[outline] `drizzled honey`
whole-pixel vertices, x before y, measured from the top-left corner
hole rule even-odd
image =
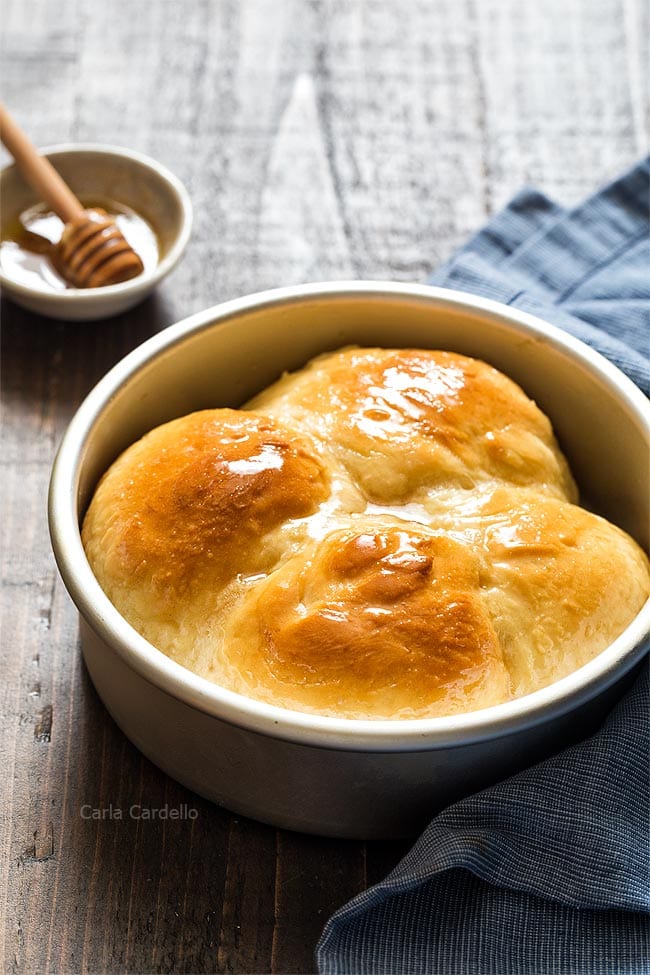
[[[3,272],[14,281],[32,288],[59,291],[74,287],[56,270],[55,245],[59,242],[64,226],[63,221],[43,203],[25,210],[18,219],[2,228],[0,244],[0,266]],[[82,199],[83,206],[88,209],[101,209],[114,218],[119,229],[128,243],[140,258],[145,272],[156,266],[159,260],[159,243],[154,229],[142,216],[132,209],[113,200]]]

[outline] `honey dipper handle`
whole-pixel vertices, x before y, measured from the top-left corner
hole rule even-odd
[[[22,175],[29,184],[66,224],[83,211],[83,207],[64,181],[48,160],[40,154],[0,101],[0,139],[13,157]]]

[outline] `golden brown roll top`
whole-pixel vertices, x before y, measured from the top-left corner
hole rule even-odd
[[[281,380],[251,403],[252,410],[209,409],[162,425],[124,452],[101,480],[84,521],[82,536],[90,564],[104,590],[125,618],[156,647],[197,673],[232,690],[289,708],[351,718],[415,718],[477,710],[541,688],[585,664],[619,636],[650,595],[647,557],[624,532],[573,504],[576,489],[547,419],[514,383],[486,364],[442,351],[345,349]]]
[[[533,691],[573,672],[607,647],[635,617],[650,594],[650,577],[646,555],[626,533],[585,509],[527,489],[501,487],[471,494],[456,511],[436,512],[435,526],[472,546],[485,560],[482,592],[485,605],[496,631],[516,696]]]
[[[221,409],[198,412],[158,427],[129,448],[109,470],[100,483],[85,518],[82,536],[89,560],[104,590],[133,625],[147,631],[155,621],[168,621],[173,638],[174,623],[196,613],[196,603],[213,612],[216,595],[238,574],[264,571],[278,559],[264,544],[269,532],[288,519],[304,517],[314,511],[328,492],[328,474],[306,440],[272,420],[253,414]]]
[[[510,684],[497,637],[479,593],[479,559],[458,542],[408,527],[369,524],[363,529],[332,532],[322,543],[289,561],[251,591],[228,619],[224,636],[224,658],[232,664],[230,677],[236,690],[291,708],[308,709],[339,716],[390,718],[454,713],[498,703],[510,697]]]
[[[549,420],[514,382],[486,363],[446,351],[363,349],[352,348],[318,358],[301,371],[284,377],[248,404],[252,408],[298,425],[319,439],[344,464],[370,500],[391,504],[431,487],[456,486],[472,489],[486,479],[519,485],[533,485],[556,496],[575,501],[577,494],[568,466],[555,441]]]
[[[650,593],[647,559],[627,535],[601,518],[571,504],[524,489],[500,488],[485,493],[461,521],[451,515],[433,520],[429,529],[386,516],[358,515],[351,522],[356,526],[334,532],[293,558],[254,587],[226,620],[220,664],[228,671],[228,683],[240,692],[288,707],[350,717],[421,717],[470,711],[526,694],[568,675],[606,648],[634,617]]]

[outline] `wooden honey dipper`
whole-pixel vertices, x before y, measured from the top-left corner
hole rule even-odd
[[[49,161],[40,154],[3,105],[0,102],[0,139],[11,154],[25,180],[62,220],[65,225],[59,242],[53,245],[49,256],[54,266],[64,279],[77,288],[93,288],[119,283],[135,277],[144,270],[143,262],[124,237],[114,218],[99,208],[85,209]]]

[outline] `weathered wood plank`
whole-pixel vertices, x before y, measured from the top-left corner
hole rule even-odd
[[[363,844],[304,836],[278,831],[278,849],[275,900],[276,921],[273,944],[272,972],[301,973],[311,971],[314,963],[313,950],[327,918],[339,907],[365,887],[365,852]]]
[[[642,47],[647,50],[642,21],[648,18],[632,0],[616,4],[605,0],[570,2],[551,0],[542,4],[520,4],[490,0],[475,4],[479,49],[479,68],[484,90],[487,156],[494,207],[501,207],[518,187],[526,183],[537,185],[565,204],[576,202],[648,149],[642,121],[647,100],[641,95],[643,75],[648,76],[640,61]]]
[[[4,0],[0,70],[4,98],[40,145],[72,139],[123,144],[153,154],[187,182],[197,213],[188,256],[154,299],[114,321],[84,326],[46,321],[2,303],[4,427],[0,456],[2,596],[0,769],[2,777],[0,908],[0,955],[8,972],[207,972],[310,971],[315,940],[327,915],[354,893],[385,875],[405,849],[405,844],[357,844],[297,836],[233,817],[167,779],[126,741],[99,703],[79,659],[76,614],[55,572],[45,518],[47,482],[56,444],[83,395],[118,358],[169,322],[228,297],[276,284],[349,276],[420,279],[525,182],[534,182],[565,203],[572,203],[648,149],[649,101],[646,81],[650,42],[649,7],[640,0],[553,0],[537,5],[508,0],[409,0],[408,7],[385,0],[177,0],[164,2],[85,4],[78,0]],[[197,820],[144,822],[128,815],[132,804],[158,807],[166,803],[196,808]],[[83,819],[81,807],[112,807],[123,811],[123,819]]]

